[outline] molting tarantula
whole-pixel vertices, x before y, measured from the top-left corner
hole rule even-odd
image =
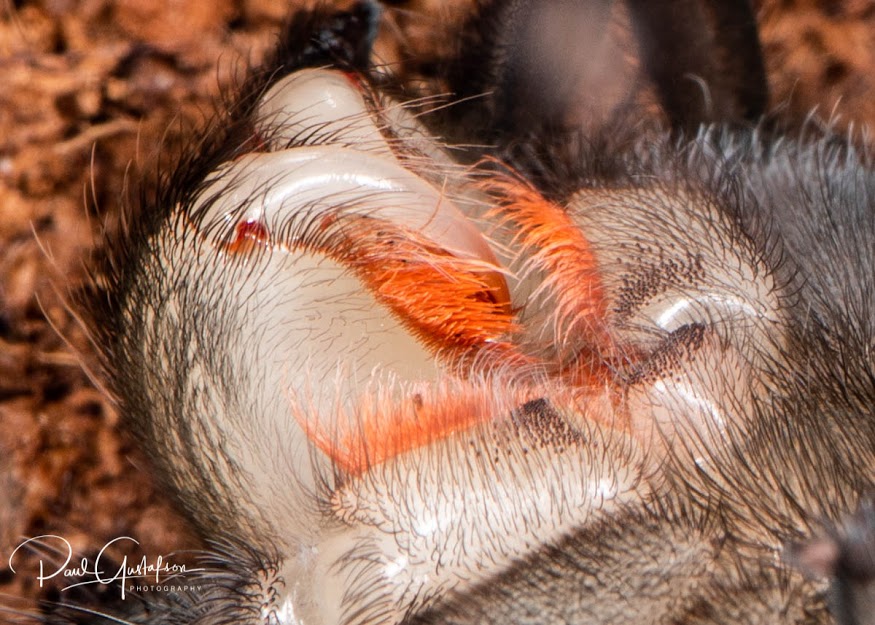
[[[763,122],[767,86],[748,2],[509,2],[485,3],[460,33],[456,58],[435,70],[439,95],[425,94],[395,68],[378,65],[372,47],[380,13],[375,3],[359,1],[343,11],[321,7],[293,14],[272,59],[247,79],[234,105],[162,186],[156,207],[130,224],[112,259],[108,292],[95,306],[94,335],[120,408],[195,527],[214,546],[194,589],[128,598],[122,622],[353,625],[513,623],[873,623],[873,511],[867,499],[875,476],[875,270],[875,179],[868,154],[832,137],[780,137]],[[827,523],[846,529],[806,544]]]

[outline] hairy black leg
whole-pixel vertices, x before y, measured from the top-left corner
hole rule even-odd
[[[641,57],[648,74],[655,83],[666,114],[674,127],[690,129],[702,123],[725,121],[757,120],[765,111],[768,93],[754,13],[748,0],[628,0],[633,23],[642,52]]]

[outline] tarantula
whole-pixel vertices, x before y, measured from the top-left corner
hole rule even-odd
[[[830,136],[777,137],[763,123],[766,89],[753,18],[747,2],[494,2],[483,6],[461,33],[457,60],[437,70],[443,98],[424,95],[372,57],[379,8],[367,1],[342,11],[321,7],[294,14],[272,59],[248,78],[235,104],[162,186],[156,206],[131,223],[112,261],[109,293],[96,307],[95,332],[119,406],[187,515],[214,548],[193,590],[129,597],[122,622],[353,625],[509,623],[873,623],[873,512],[866,500],[875,468],[875,270],[875,179],[868,154]],[[619,53],[625,37],[636,44],[641,63],[629,65]],[[805,545],[828,521],[847,530]],[[800,574],[797,565],[832,578],[832,584]],[[614,31],[616,10],[627,28]]]

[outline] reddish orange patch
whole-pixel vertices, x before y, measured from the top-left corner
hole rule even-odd
[[[270,235],[266,227],[261,222],[253,221],[239,222],[235,229],[235,239],[224,247],[226,251],[233,254],[248,253],[252,252],[257,245],[267,245],[270,240]]]
[[[505,281],[498,268],[481,261],[456,257],[421,235],[382,220],[363,217],[344,217],[330,249],[324,251],[352,269],[378,301],[387,306],[424,345],[450,363],[459,363],[485,350],[504,364],[524,364],[528,361],[512,346],[511,337],[517,329],[510,305],[510,295]]]
[[[613,341],[606,325],[607,304],[595,257],[588,242],[578,226],[574,223],[563,208],[543,198],[537,190],[520,180],[499,177],[486,183],[486,190],[499,200],[499,206],[493,211],[492,216],[513,224],[517,233],[516,242],[531,253],[530,263],[544,274],[544,289],[551,295],[558,327],[564,335],[588,336],[594,352],[601,354],[613,351]]]
[[[363,79],[361,75],[355,72],[351,71],[341,71],[341,73],[354,88],[361,91],[363,86],[362,81]]]
[[[420,393],[412,392],[402,401],[371,396],[359,398],[354,412],[335,415],[330,426],[307,417],[311,412],[293,402],[293,414],[308,438],[342,471],[351,476],[360,476],[368,470],[402,454],[433,444],[492,420],[508,418],[514,410],[535,399],[547,398],[555,409],[568,415],[579,415],[587,420],[615,430],[628,432],[630,428],[628,415],[617,410],[617,400],[611,388],[567,389],[536,387],[525,388],[513,386],[501,389],[501,400],[497,402],[495,386],[469,384],[451,388],[428,387]]]
[[[436,442],[457,433],[469,430],[476,425],[496,417],[495,408],[482,392],[456,390],[436,397],[426,397],[415,393],[401,404],[372,398],[363,398],[358,402],[355,414],[342,416],[331,429],[315,424],[296,413],[296,418],[310,440],[334,462],[335,466],[350,475],[360,475],[369,469],[401,454]]]

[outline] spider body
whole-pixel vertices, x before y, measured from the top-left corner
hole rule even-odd
[[[865,154],[828,139],[773,140],[736,124],[759,114],[762,93],[725,84],[725,108],[700,109],[686,92],[673,99],[663,60],[653,67],[666,115],[619,133],[630,117],[567,116],[568,97],[549,98],[541,116],[519,118],[506,93],[520,95],[530,112],[543,75],[512,49],[498,58],[496,123],[481,128],[478,104],[429,113],[369,65],[378,12],[370,2],[342,12],[322,8],[293,15],[274,59],[248,81],[223,127],[212,131],[161,191],[157,209],[132,226],[118,252],[96,335],[122,409],[196,528],[217,547],[197,593],[151,597],[124,617],[134,623],[393,625],[404,623],[627,623],[830,622],[824,583],[806,579],[783,558],[787,545],[814,533],[823,517],[839,524],[872,488],[875,453],[873,345],[875,297],[875,180]],[[865,568],[849,598],[844,622],[866,623],[872,571]],[[526,29],[511,10],[526,3],[507,3],[510,18],[486,16],[478,28]],[[453,148],[460,136],[490,138],[486,148]]]

